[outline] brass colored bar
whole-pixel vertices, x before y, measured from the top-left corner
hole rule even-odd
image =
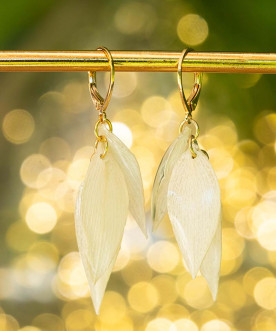
[[[108,61],[102,51],[0,51],[0,71],[4,72],[11,71],[39,72],[78,71],[109,71]],[[189,52],[185,58],[183,63],[182,70],[188,72],[208,72],[231,73],[276,73],[276,53],[239,53],[217,52]],[[177,63],[181,52],[132,51],[111,51],[116,71],[157,72],[170,72],[177,71]]]

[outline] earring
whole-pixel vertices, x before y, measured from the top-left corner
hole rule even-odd
[[[115,73],[113,60],[110,52],[104,46],[97,49],[103,51],[110,63],[110,83],[105,100],[100,94],[96,85],[96,72],[89,72],[89,86],[93,103],[98,111],[99,117],[94,130],[96,138],[95,149],[84,181],[80,187],[76,203],[75,216],[76,233],[80,256],[86,273],[95,310],[98,315],[103,296],[120,248],[127,217],[129,211],[147,237],[146,229],[142,180],[137,160],[124,144],[112,133],[112,125],[106,116],[106,109],[111,98],[114,82]]]
[[[196,108],[202,84],[202,73],[195,73],[194,86],[191,94],[187,101],[183,90],[182,79],[182,64],[183,60],[190,49],[185,49],[179,58],[177,75],[180,94],[185,111],[185,119],[180,125],[178,138],[172,143],[165,153],[158,168],[153,187],[152,198],[152,208],[153,228],[156,229],[167,212],[174,232],[174,233],[186,266],[193,278],[200,272],[207,281],[214,301],[217,295],[221,256],[221,204],[219,184],[214,171],[208,159],[208,154],[199,148],[197,141],[199,134],[199,127],[197,123],[192,117],[192,113]],[[196,132],[192,135],[192,128]]]

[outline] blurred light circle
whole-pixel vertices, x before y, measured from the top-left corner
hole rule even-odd
[[[141,109],[141,114],[143,119],[146,124],[150,126],[155,128],[168,124],[172,118],[174,113],[172,111],[170,103],[169,103],[164,97],[160,96],[155,95],[157,96],[152,96],[146,99],[143,103]]]
[[[158,318],[151,320],[147,325],[144,331],[171,331],[171,329],[173,325],[173,323],[169,320],[165,318]]]
[[[42,273],[46,273],[56,268],[58,261],[59,257],[59,253],[55,245],[51,243],[44,241],[40,241],[35,243],[30,247],[30,248],[27,255],[28,261],[28,263],[30,267],[38,272]]]
[[[87,280],[86,278],[84,269],[78,252],[72,252],[64,256],[60,262],[58,269],[58,275],[61,280],[66,283],[70,285],[87,284]]]
[[[175,245],[170,242],[166,241],[159,241],[155,243],[149,248],[147,255],[147,260],[151,268],[156,271],[162,273],[169,272],[174,269],[177,265],[179,261],[179,254],[178,250]]]
[[[259,227],[257,233],[257,239],[261,246],[268,250],[272,251],[276,251],[276,219],[268,219],[268,220],[262,223]]]
[[[100,312],[99,319],[106,324],[111,325],[118,323],[125,317],[126,313],[126,304],[124,298],[119,293],[112,291],[107,291],[103,299]]]
[[[33,319],[32,324],[37,327],[44,331],[64,331],[64,329],[65,329],[63,320],[58,316],[53,314],[48,313],[44,313],[37,316]]]
[[[128,126],[123,123],[119,122],[112,122],[113,129],[113,133],[129,148],[132,146],[133,136],[132,138],[132,133]]]
[[[40,173],[38,177],[38,181],[43,180],[43,178],[49,178],[49,180],[46,185],[45,185],[40,189],[39,190],[39,195],[47,199],[51,200],[55,200],[55,193],[58,186],[65,181],[66,177],[66,175],[64,171],[58,168],[54,167],[52,168],[48,168],[44,170]]]
[[[3,331],[18,331],[19,327],[19,325],[15,318],[13,316],[6,314],[0,314],[0,330]]]
[[[133,310],[137,311],[141,313],[145,313],[150,311],[155,308],[159,301],[158,291],[156,289],[153,285],[147,282],[141,282],[134,284],[130,289],[128,293],[128,301]]]
[[[113,96],[117,98],[123,98],[128,96],[132,94],[133,93],[137,86],[137,74],[134,72],[117,72],[116,75],[116,83],[113,90],[112,96]],[[109,77],[107,75],[108,79],[109,81]]]
[[[114,18],[116,27],[122,34],[130,35],[144,32],[145,33],[150,33],[155,26],[156,22],[156,16],[154,8],[150,5],[146,3],[139,2],[135,2],[127,3],[123,4],[117,11]]]
[[[196,309],[205,309],[213,304],[213,302],[210,291],[207,284],[206,280],[202,277],[198,277],[194,279],[189,281],[186,285],[184,289],[184,298],[189,306],[190,306]]]
[[[253,207],[252,218],[252,231],[257,235],[259,229],[261,225],[265,223],[269,220],[274,220],[275,218],[276,203],[272,201],[268,200],[263,200]]]
[[[33,133],[35,128],[35,124],[34,120],[32,116],[28,111],[21,109],[15,109],[6,114],[3,120],[2,126],[2,130],[5,138],[10,142],[16,144],[21,144],[27,142],[31,137]]]
[[[190,14],[183,16],[179,21],[177,27],[177,32],[178,36],[183,43],[194,46],[200,44],[204,42],[208,36],[209,31],[207,21],[206,23],[205,19],[200,16],[196,14]]]
[[[254,133],[256,137],[260,142],[264,144],[275,143],[276,135],[276,114],[266,111],[259,115],[255,121],[253,129],[254,129]]]
[[[265,309],[271,310],[276,308],[276,279],[273,277],[268,277],[261,279],[256,285],[254,289],[254,297],[257,304],[261,307]]]
[[[86,175],[89,166],[90,160],[89,158],[80,158],[71,163],[68,168],[67,173],[67,178],[68,182],[72,188],[77,189],[82,181],[83,181]],[[66,186],[66,182],[65,184],[61,186]],[[59,193],[63,192],[61,190]]]
[[[59,160],[69,160],[71,156],[71,152],[69,144],[63,139],[59,137],[52,137],[43,141],[40,146],[39,151],[42,154],[48,158],[51,162],[55,162]]]
[[[243,286],[246,293],[252,296],[253,296],[254,289],[256,285],[261,279],[269,277],[273,277],[273,273],[268,269],[263,267],[256,267],[247,271],[243,277]]]
[[[31,205],[27,211],[25,219],[28,226],[32,231],[41,234],[47,233],[51,231],[55,226],[57,221],[57,215],[55,209],[49,203],[43,202],[39,202]]]
[[[33,326],[26,326],[24,327],[19,329],[18,331],[43,331],[41,329]]]
[[[208,149],[209,158],[210,156],[210,161],[215,171],[217,178],[220,179],[225,178],[230,173],[233,168],[234,163],[233,158],[232,158],[230,153],[225,150],[221,148],[214,148],[209,150]]]
[[[73,331],[92,330],[94,325],[94,315],[91,310],[85,309],[79,309],[72,311],[67,317],[65,323],[66,327],[66,331]]]
[[[252,208],[250,207],[245,207],[238,211],[235,217],[235,227],[238,234],[247,239],[251,239],[255,238],[255,234],[252,231]]]
[[[196,324],[196,323],[191,320],[187,318],[183,318],[184,319],[175,320],[170,330],[171,331],[197,331],[199,330],[197,325]]]
[[[27,186],[31,188],[38,189],[42,187],[47,184],[51,177],[51,172],[45,172],[43,177],[42,175],[41,177],[41,173],[47,169],[51,168],[51,164],[49,160],[44,156],[40,154],[32,154],[24,160],[21,166],[20,171],[20,176],[23,183]]]
[[[201,327],[200,331],[231,331],[232,328],[225,322],[220,320],[212,320],[207,322]]]
[[[87,84],[83,82],[81,83],[77,81],[70,81],[63,89],[63,94],[65,101],[66,106],[65,109],[67,112],[75,114],[86,111],[91,105],[91,101],[87,97]]]

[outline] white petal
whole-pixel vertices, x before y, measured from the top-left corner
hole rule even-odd
[[[102,125],[100,129],[100,134],[103,134],[107,139],[109,143],[109,148],[108,153],[111,153],[121,169],[125,179],[126,184],[128,189],[129,199],[129,209],[132,216],[136,221],[142,231],[145,235],[147,237],[144,203],[144,196],[142,179],[139,166],[137,161],[135,157],[131,152],[119,138]]]
[[[189,138],[191,134],[191,131],[189,127],[185,127],[183,131],[174,141],[169,147],[165,153],[158,168],[155,178],[153,186],[152,195],[152,201],[151,208],[153,223],[153,229],[156,230],[160,223],[167,212],[167,197],[168,187],[172,171],[176,162],[187,148]]]
[[[110,266],[117,255],[120,247],[128,212],[128,196],[126,184],[121,170],[111,155],[107,155],[104,159],[99,158],[102,152],[99,147],[91,160],[90,165],[76,204],[76,211],[75,215],[77,238],[80,254],[83,261],[86,260],[89,265],[88,269],[86,265],[86,277],[93,283],[97,282],[107,271]]]
[[[82,238],[87,238],[83,227],[78,223],[81,219],[80,218],[81,209],[80,211],[80,201],[83,187],[83,183],[80,187],[77,200],[77,206],[75,215],[76,219],[76,231],[77,237],[79,244],[80,254],[81,258],[87,278],[90,290],[92,300],[96,314],[99,314],[100,307],[105,291],[106,287],[116,260],[116,258],[113,259],[109,266],[100,278],[95,283],[93,280],[93,273],[87,252],[84,248],[81,242]]]
[[[194,278],[197,274],[203,259],[206,254],[214,236],[220,219],[221,206],[219,185],[213,169],[207,157],[199,149],[197,152],[197,157],[193,160],[189,147],[174,166],[169,184],[167,202],[168,212],[178,244],[189,270]]]
[[[218,226],[210,246],[205,257],[204,258],[200,268],[200,271],[202,275],[207,281],[214,301],[215,301],[217,294],[218,289],[219,277],[221,261],[221,249],[222,251],[221,242],[221,218],[218,225]]]

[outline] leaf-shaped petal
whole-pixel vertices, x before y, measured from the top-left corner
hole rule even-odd
[[[156,230],[163,218],[167,212],[167,197],[168,187],[172,171],[176,162],[187,148],[189,138],[191,134],[191,131],[189,127],[185,127],[183,131],[174,141],[169,147],[165,153],[158,168],[153,185],[152,196],[151,210],[153,222],[153,229]]]
[[[216,299],[218,288],[220,270],[221,260],[221,253],[222,249],[221,244],[221,219],[220,219],[214,236],[210,246],[204,258],[200,268],[201,275],[206,279],[212,295],[214,301]]]
[[[111,155],[106,155],[104,159],[100,159],[101,150],[99,147],[91,160],[85,180],[76,205],[76,211],[75,215],[77,238],[80,253],[83,261],[85,258],[89,264],[89,270],[85,270],[88,279],[95,283],[102,277],[118,254],[123,234],[128,212],[128,202],[129,200],[125,180],[121,170],[116,162]]]
[[[99,132],[105,136],[108,140],[109,146],[108,154],[110,153],[114,158],[118,164],[121,169],[124,176],[128,191],[129,197],[129,210],[132,216],[136,221],[142,231],[145,235],[147,237],[144,203],[144,196],[142,179],[139,166],[137,161],[135,157],[131,152],[119,138],[102,125]]]
[[[79,190],[77,199],[75,215],[76,221],[76,232],[80,250],[80,254],[81,258],[87,278],[90,290],[92,300],[96,313],[99,314],[100,307],[105,291],[106,287],[116,260],[116,257],[114,257],[109,266],[101,277],[95,283],[93,280],[93,273],[87,252],[83,248],[82,238],[87,238],[85,233],[84,228],[79,222],[81,221],[81,199],[83,187],[83,183]]]
[[[207,252],[215,234],[220,218],[221,206],[219,185],[213,169],[208,159],[202,151],[198,150],[196,159],[192,158],[190,150],[188,148],[175,165],[172,172],[169,184],[167,202],[168,212],[178,244],[188,268],[194,278],[197,274],[203,259]]]

